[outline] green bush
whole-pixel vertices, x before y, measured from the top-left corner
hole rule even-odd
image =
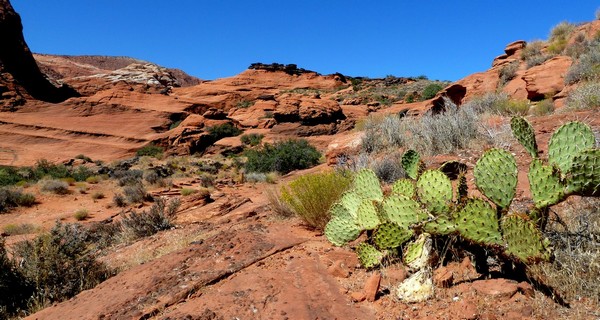
[[[9,259],[7,253],[4,242],[4,238],[0,236],[0,319],[10,319],[16,316],[17,313],[26,309],[27,309],[27,303],[34,292],[34,288],[31,282],[23,276],[23,275],[18,269],[14,262]]]
[[[241,142],[246,145],[255,146],[259,145],[264,137],[264,134],[251,133],[249,134],[245,134],[240,137]]]
[[[572,33],[576,27],[575,25],[565,21],[563,21],[557,25],[551,30],[550,37],[549,41],[550,43],[547,49],[550,53],[557,54],[561,54],[566,47],[569,38]]]
[[[532,115],[539,116],[548,115],[553,113],[555,108],[553,102],[551,98],[549,98],[541,101],[531,108],[530,112]]]
[[[309,144],[307,140],[301,139],[296,140],[292,139],[284,141],[278,142],[272,145],[267,143],[258,149],[247,150],[245,154],[247,158],[245,166],[247,172],[267,172],[276,171],[284,174],[297,169],[306,169],[318,164],[321,155],[316,148]]]
[[[566,75],[564,80],[566,84],[573,84],[582,81],[596,81],[600,79],[600,42],[597,41],[590,45],[588,52],[580,56],[579,60],[571,65]]]
[[[139,156],[148,156],[158,158],[162,157],[164,150],[162,147],[151,144],[148,145],[143,147],[137,150],[136,155]]]
[[[208,128],[208,132],[209,132],[212,138],[213,142],[215,142],[223,138],[227,137],[231,137],[240,135],[243,131],[234,126],[230,123],[223,123],[225,124],[217,125]]]
[[[352,181],[351,175],[346,172],[333,171],[331,172],[304,175],[294,180],[287,186],[281,187],[281,200],[287,206],[309,226],[318,230],[323,230],[325,226],[330,219],[329,209],[349,187]]]
[[[19,206],[24,206],[29,207],[35,204],[36,200],[34,195],[29,193],[24,193],[19,189],[15,189],[8,187],[0,187],[0,213],[6,212],[12,208]]]
[[[427,100],[433,98],[437,93],[443,89],[443,85],[436,83],[431,83],[425,87],[421,95],[421,100]]]
[[[74,213],[74,218],[78,221],[82,221],[87,219],[88,217],[89,219],[89,211],[86,209],[83,208],[78,210]]]

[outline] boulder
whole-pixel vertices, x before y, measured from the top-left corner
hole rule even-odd
[[[548,60],[539,66],[535,66],[527,70],[522,77],[526,84],[527,98],[534,101],[541,100],[548,96],[553,96],[557,93],[563,90],[565,86],[564,81],[564,76],[573,62],[572,58],[565,56],[557,56]]]

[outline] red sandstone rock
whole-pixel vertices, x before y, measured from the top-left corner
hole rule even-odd
[[[381,278],[381,273],[377,272],[375,273],[374,273],[369,277],[365,283],[364,289],[364,293],[367,301],[371,302],[375,301],[380,284]]]
[[[564,89],[564,76],[572,63],[572,59],[570,57],[562,56],[557,56],[545,62],[541,65],[532,67],[526,71],[522,77],[526,84],[527,96],[528,99],[533,99],[540,100],[548,95],[552,96]]]
[[[518,287],[516,282],[511,280],[503,279],[491,279],[489,280],[480,280],[473,282],[472,287],[480,294],[487,295],[494,299],[501,300],[505,300],[509,299],[518,291]]]
[[[328,273],[335,277],[344,278],[348,278],[350,274],[350,273],[344,264],[342,260],[337,260],[327,269]]]

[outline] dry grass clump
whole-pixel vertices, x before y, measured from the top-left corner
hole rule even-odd
[[[61,195],[65,195],[69,193],[69,185],[67,182],[56,179],[53,179],[49,180],[42,180],[38,183],[40,183],[40,190],[47,192],[51,192],[55,194]]]
[[[325,226],[330,219],[329,210],[332,204],[336,202],[340,197],[342,193],[348,189],[352,180],[349,172],[333,171],[329,172],[303,175],[294,180],[288,185],[281,188],[281,200],[288,207],[309,226],[318,230],[323,230]]]
[[[568,95],[566,102],[567,110],[591,110],[595,109],[600,108],[600,82],[590,82],[588,83],[584,83],[580,85]]]
[[[537,40],[528,43],[521,53],[521,59],[526,62],[527,69],[541,64],[554,56],[543,52],[545,44],[542,40]]]
[[[588,45],[587,50],[584,54],[582,54],[576,62],[572,64],[567,73],[564,80],[566,84],[571,84],[583,81],[595,81],[600,79],[600,40],[595,40]]]
[[[11,224],[5,225],[2,229],[2,233],[3,233],[9,236],[17,235],[28,234],[36,232],[37,228],[33,224],[27,223],[21,223],[19,224]]]
[[[149,236],[154,234],[162,230],[166,230],[173,227],[173,221],[175,214],[181,203],[177,198],[174,199],[168,202],[162,198],[157,198],[151,208],[147,211],[137,212],[133,211],[125,215],[121,221],[123,236],[127,239],[131,240]]]
[[[571,200],[562,205],[556,219],[552,220],[548,227],[546,236],[550,239],[554,247],[555,260],[551,263],[542,263],[531,267],[533,273],[545,279],[547,284],[554,288],[569,301],[575,301],[583,298],[590,299],[596,304],[600,304],[600,198],[581,198]]]

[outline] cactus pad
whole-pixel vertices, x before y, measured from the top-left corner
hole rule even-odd
[[[484,153],[477,163],[474,169],[475,180],[477,187],[481,190],[484,195],[501,208],[507,208],[516,194],[517,176],[518,171],[516,161],[512,154],[504,150],[498,149],[490,149]]]
[[[448,211],[453,195],[452,185],[449,178],[439,170],[426,170],[419,178],[417,182],[417,194],[421,202],[434,214],[440,214]]]
[[[409,178],[416,180],[418,176],[420,163],[420,156],[415,150],[409,149],[403,155],[401,161],[403,168]]]
[[[495,210],[488,202],[481,199],[469,199],[461,211],[459,211],[454,214],[454,219],[457,225],[457,229],[463,238],[476,242],[488,245],[502,243],[502,237],[499,231],[499,225]]]
[[[414,183],[412,180],[406,179],[398,179],[392,186],[392,194],[394,194],[403,195],[407,197],[412,198],[414,197],[416,192],[415,189]]]
[[[551,165],[556,165],[561,171],[561,173],[566,173],[571,167],[572,161],[576,154],[583,150],[595,147],[595,137],[593,132],[589,126],[581,122],[573,121],[563,125],[554,132],[550,140],[548,148],[548,160]]]
[[[380,265],[383,258],[383,253],[379,251],[371,245],[363,242],[358,245],[356,249],[356,253],[362,266],[368,269]]]
[[[353,189],[355,193],[363,199],[367,199],[381,201],[383,200],[383,194],[378,177],[373,170],[369,169],[361,169],[355,176],[353,185]]]
[[[381,215],[386,220],[397,224],[405,228],[407,228],[414,224],[427,220],[428,215],[422,210],[417,202],[405,196],[399,195],[392,195],[385,199],[382,205]]]
[[[341,197],[339,201],[339,202],[347,211],[352,217],[356,218],[356,214],[357,210],[363,199],[355,192],[351,190],[344,193]]]
[[[374,236],[374,242],[377,247],[381,249],[389,249],[398,247],[411,238],[414,233],[412,229],[402,227],[394,223],[390,222],[387,222],[380,225],[377,230]]]
[[[330,216],[331,218],[338,217],[339,217],[350,220],[354,219],[354,218],[350,213],[347,208],[343,206],[340,202],[335,202],[331,207],[329,211]]]
[[[358,208],[357,213],[356,222],[359,227],[364,230],[372,230],[376,228],[381,222],[378,215],[376,206],[373,200],[365,199],[367,200],[363,200]]]
[[[535,159],[531,162],[528,175],[531,193],[536,207],[538,208],[542,208],[557,204],[559,202],[564,198],[565,187],[561,180],[560,174],[555,167],[543,164],[541,160]]]
[[[430,235],[426,233],[422,233],[415,241],[409,243],[406,247],[403,256],[403,260],[406,265],[410,268],[414,270],[421,269],[428,266],[432,248],[432,240]]]
[[[525,215],[519,214],[512,214],[505,216],[502,220],[502,227],[504,239],[507,244],[507,253],[526,263],[544,260],[549,260],[550,256],[548,245],[548,241],[543,239],[540,230],[535,226],[537,225]]]
[[[447,235],[452,233],[456,231],[456,224],[452,218],[445,215],[439,215],[434,219],[425,223],[423,227],[423,230],[428,233],[435,235]]]
[[[600,149],[587,149],[575,155],[572,162],[572,166],[568,174],[569,178],[568,192],[585,196],[600,196]]]
[[[337,246],[342,246],[351,241],[355,240],[361,234],[361,230],[352,219],[348,219],[344,217],[336,216],[331,219],[327,224],[325,228],[324,233],[328,240],[333,244]]]
[[[516,116],[511,119],[511,127],[513,134],[520,143],[528,152],[532,158],[538,158],[538,150],[534,131],[530,123],[524,118],[520,116]]]

